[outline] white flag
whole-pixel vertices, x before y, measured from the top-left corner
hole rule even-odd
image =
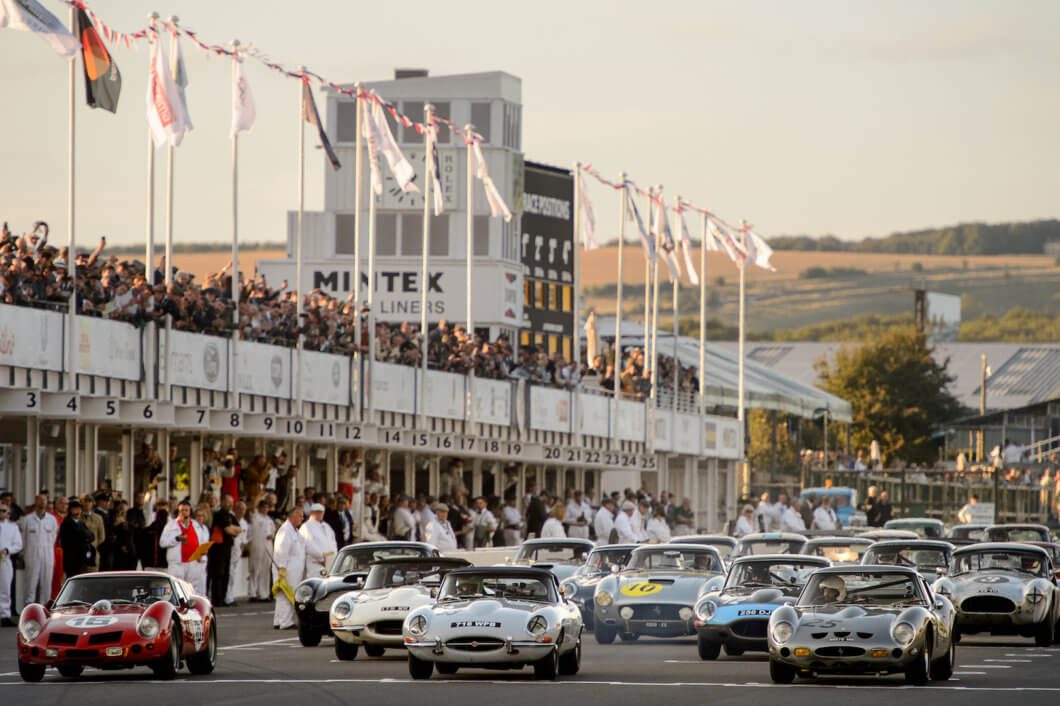
[[[431,186],[433,193],[433,201],[434,213],[437,217],[444,213],[444,197],[440,175],[440,171],[439,158],[437,146],[437,126],[431,126],[430,131],[430,147],[431,155],[430,174]]]
[[[476,141],[473,144],[473,151],[476,163],[476,177],[482,182],[487,200],[493,217],[502,216],[505,222],[511,221],[512,215],[496,187],[488,172],[488,168],[480,147],[480,143]]]
[[[256,107],[253,94],[244,73],[244,64],[241,58],[235,57],[236,67],[233,81],[232,100],[232,119],[231,134],[234,138],[239,132],[250,132],[254,126],[256,119]]]
[[[182,111],[175,105],[179,97],[167,64],[162,58],[159,38],[155,37],[151,45],[148,88],[146,95],[147,117],[156,148],[167,142],[175,146],[179,145],[187,128],[183,121]]]
[[[652,229],[657,247],[663,258],[663,262],[667,269],[668,275],[671,282],[676,278],[680,278],[681,274],[679,262],[676,257],[674,240],[668,222],[665,203],[661,197],[652,197],[655,205]]]
[[[595,239],[595,230],[596,222],[594,210],[585,185],[583,174],[579,169],[575,176],[575,187],[577,191],[577,201],[581,215],[583,234],[583,246],[586,251],[594,250],[599,247]]]
[[[381,194],[383,188],[378,156],[382,154],[386,159],[395,180],[404,192],[417,192],[421,191],[414,182],[416,178],[415,170],[399,148],[391,132],[382,104],[368,98],[367,109],[363,120],[365,136],[368,140],[372,188],[377,195]]]
[[[170,52],[171,72],[176,90],[177,100],[173,101],[174,109],[180,109],[186,132],[193,130],[193,126],[188,109],[186,93],[186,88],[189,82],[181,46],[180,38],[178,34],[172,32],[170,40]],[[181,140],[177,140],[176,145],[179,145]]]
[[[684,211],[681,206],[681,202],[678,202],[677,213],[680,223],[681,230],[680,235],[681,244],[685,262],[685,267],[692,285],[699,286],[699,277],[694,265],[692,257],[692,241],[683,215]]]
[[[645,256],[649,261],[653,259],[655,255],[654,250],[654,242],[647,232],[643,220],[634,200],[633,194],[633,190],[628,184],[625,188],[626,196],[626,207],[627,217],[633,220],[637,227],[642,246],[644,250]]]
[[[358,95],[358,110],[363,111],[362,124],[362,134],[366,142],[369,163],[371,192],[377,196],[381,195],[383,186],[379,158],[379,144],[380,140],[377,135],[376,125],[372,117],[375,104],[367,95],[363,96]]]
[[[749,228],[745,228],[745,233],[746,236],[745,245],[748,252],[748,258],[760,268],[775,272],[776,270],[771,264],[770,259],[773,254],[772,248],[768,245],[764,239]]]
[[[728,229],[716,220],[712,218],[708,220],[708,233],[721,247],[728,255],[732,261],[738,265],[742,266],[747,258],[747,253],[740,243]],[[708,246],[708,250],[716,250],[717,248]]]
[[[69,58],[75,56],[82,46],[79,41],[59,19],[35,0],[0,0],[0,28],[9,27],[13,29],[32,32],[42,37],[59,55]]]

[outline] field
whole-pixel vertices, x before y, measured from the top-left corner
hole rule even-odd
[[[216,252],[182,252],[174,253],[173,259],[177,267],[184,271],[193,273],[200,282],[205,275],[218,271],[230,261],[232,254],[228,251],[218,251]],[[249,250],[240,252],[240,268],[245,277],[254,271],[259,260],[282,259],[286,256],[285,250]]]

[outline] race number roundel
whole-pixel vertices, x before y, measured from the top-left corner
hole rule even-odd
[[[641,581],[627,584],[619,590],[624,595],[632,597],[638,597],[650,595],[658,592],[662,590],[662,585],[646,581]]]
[[[77,628],[94,628],[107,627],[118,622],[118,617],[110,615],[82,615],[70,619],[66,621],[66,626]]]

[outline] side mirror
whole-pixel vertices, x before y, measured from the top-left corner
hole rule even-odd
[[[936,610],[943,610],[945,606],[943,599],[939,596],[935,596],[934,601],[934,606]]]

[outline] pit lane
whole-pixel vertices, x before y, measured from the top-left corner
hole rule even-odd
[[[160,706],[171,704],[311,703],[315,706],[340,703],[407,704],[435,698],[453,704],[502,703],[528,706],[549,703],[584,705],[599,700],[615,703],[634,698],[676,704],[715,704],[782,703],[786,706],[819,706],[821,699],[849,699],[860,704],[894,704],[895,699],[913,699],[917,703],[994,706],[1019,700],[1020,705],[1054,703],[1060,698],[1060,647],[1038,648],[1029,639],[969,637],[958,648],[958,663],[953,680],[922,687],[907,687],[901,677],[832,679],[778,686],[770,683],[765,655],[750,653],[739,658],[724,657],[712,663],[698,661],[694,641],[641,639],[636,642],[598,646],[590,635],[585,637],[581,673],[552,683],[534,681],[531,669],[508,672],[468,670],[443,679],[436,674],[430,682],[411,682],[402,653],[389,650],[384,658],[359,657],[354,663],[335,660],[330,637],[315,648],[301,648],[293,631],[276,631],[271,628],[271,613],[266,605],[252,604],[219,611],[221,649],[215,674],[196,678],[183,671],[174,682],[158,682],[148,669],[112,672],[89,670],[78,680],[65,680],[51,669],[41,684],[22,684],[17,672],[14,629],[0,630],[0,702],[7,704],[65,704],[105,698],[108,703]]]

